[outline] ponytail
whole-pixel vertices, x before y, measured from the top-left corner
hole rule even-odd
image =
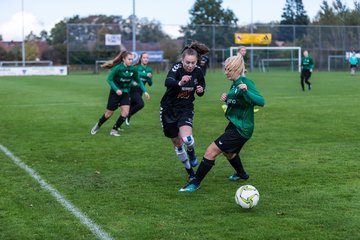
[[[116,57],[109,61],[108,61],[101,65],[101,68],[106,69],[110,69],[116,65],[123,62],[123,59],[129,55],[132,54],[131,52],[127,51],[121,51]]]

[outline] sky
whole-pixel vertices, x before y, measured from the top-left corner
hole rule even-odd
[[[0,35],[2,35],[4,41],[22,41],[22,23],[24,18],[24,36],[28,35],[31,31],[37,35],[43,30],[49,32],[54,25],[65,18],[67,18],[77,15],[84,17],[95,14],[114,15],[119,15],[127,19],[133,12],[133,4],[135,1],[135,13],[138,18],[146,18],[159,21],[163,24],[163,30],[173,37],[177,37],[179,25],[185,25],[189,23],[190,16],[189,12],[196,0],[102,0],[10,0],[0,0],[0,9],[2,9],[0,16]],[[239,20],[237,24],[241,25],[248,24],[252,22],[261,22],[280,21],[286,1],[287,0],[223,0],[222,8],[231,9]],[[319,11],[322,0],[303,0],[304,8],[312,21]],[[354,0],[342,0],[350,9],[354,8],[353,4]],[[329,0],[330,5],[334,0]]]

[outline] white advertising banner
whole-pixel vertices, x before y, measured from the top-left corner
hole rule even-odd
[[[110,46],[120,46],[121,44],[121,34],[105,34],[105,45]]]
[[[63,76],[67,75],[67,66],[35,66],[33,67],[0,67],[0,76],[42,76],[55,75],[59,75]]]

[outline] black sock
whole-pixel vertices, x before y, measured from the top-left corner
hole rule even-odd
[[[106,118],[104,113],[99,120],[98,123],[98,125],[99,127],[105,123],[109,118]]]
[[[193,182],[199,185],[204,178],[214,165],[215,164],[215,160],[209,160],[204,157],[200,164],[196,172],[195,178]]]
[[[114,126],[113,125],[113,129],[118,130],[116,129],[120,128],[123,123],[126,119],[126,117],[120,116],[117,120]]]
[[[194,177],[195,175],[194,170],[193,172],[193,168],[187,169],[186,167],[185,169],[190,177]]]
[[[236,154],[236,155],[233,159],[229,160],[229,162],[235,170],[238,176],[245,176],[243,177],[247,176],[247,174],[244,169],[241,161],[240,158],[239,154]]]
[[[193,160],[195,157],[195,150],[193,149],[191,150],[187,149],[187,153],[189,157],[190,160]]]

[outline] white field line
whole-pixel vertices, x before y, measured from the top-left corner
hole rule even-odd
[[[98,226],[95,223],[79,210],[68,200],[64,197],[54,188],[44,180],[42,179],[40,175],[36,173],[33,169],[28,166],[15,156],[5,147],[0,143],[0,150],[6,154],[15,164],[25,171],[40,184],[41,187],[47,191],[67,210],[71,213],[95,235],[102,240],[109,240],[113,239],[104,231]]]

